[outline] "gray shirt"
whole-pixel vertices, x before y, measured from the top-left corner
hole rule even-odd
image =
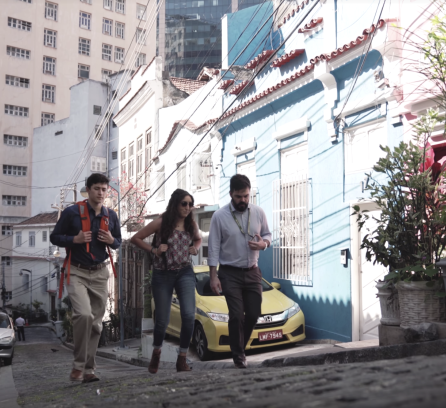
[[[243,213],[236,211],[232,208],[232,204],[228,204],[215,212],[211,220],[208,242],[208,266],[215,266],[221,264],[244,268],[250,267],[257,264],[259,252],[250,249],[247,242],[253,239],[247,234],[242,234],[231,213],[230,205],[244,232],[253,236],[259,234],[264,240],[268,240],[271,244],[271,234],[268,227],[265,213],[260,207],[253,204],[249,204],[247,209]],[[248,221],[249,211],[251,212],[250,219],[250,227],[248,232]]]

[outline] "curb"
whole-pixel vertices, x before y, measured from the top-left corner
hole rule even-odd
[[[391,360],[423,355],[428,356],[433,356],[446,354],[446,340],[436,340],[430,342],[384,346],[356,349],[341,351],[333,351],[322,354],[296,357],[291,357],[268,359],[261,363],[259,367],[276,367],[299,366],[315,365],[336,364],[345,364],[363,362],[370,362],[382,360]]]

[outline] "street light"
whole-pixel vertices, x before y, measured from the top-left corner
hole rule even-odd
[[[20,276],[23,276],[23,271],[28,272],[30,275],[30,282],[31,280],[30,287],[30,307],[32,312],[32,271],[27,269],[21,269],[19,273]]]

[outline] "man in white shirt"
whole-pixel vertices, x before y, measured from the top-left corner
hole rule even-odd
[[[210,268],[210,284],[212,291],[216,294],[225,296],[229,311],[229,340],[235,366],[239,368],[247,368],[245,349],[261,311],[262,295],[261,272],[257,264],[260,250],[265,250],[270,246],[271,236],[264,211],[258,206],[249,203],[251,185],[249,179],[245,175],[237,174],[230,179],[230,190],[231,202],[214,213],[211,221],[208,244],[208,264]],[[217,264],[220,265],[217,278]]]
[[[24,332],[25,320],[20,316],[16,319],[15,324],[17,328],[17,329],[19,341],[22,341],[22,337],[24,342],[25,340],[25,334]]]

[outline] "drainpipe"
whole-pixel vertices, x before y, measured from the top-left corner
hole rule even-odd
[[[107,122],[107,133],[106,152],[106,162],[107,176],[110,177],[109,164],[110,135],[110,121],[111,115],[109,119]],[[111,105],[110,104],[110,95],[111,89],[108,77],[106,82],[107,86],[107,106]]]

